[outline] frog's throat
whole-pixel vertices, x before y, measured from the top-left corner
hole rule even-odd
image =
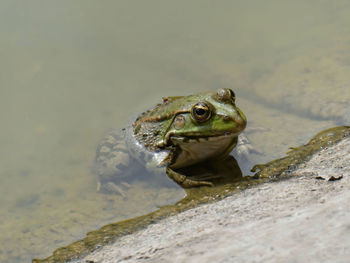
[[[219,158],[228,155],[237,143],[237,134],[233,133],[229,134],[225,134],[216,136],[202,137],[179,137],[175,136],[170,138],[171,142],[177,149],[175,156],[172,163],[170,167],[176,169],[184,167],[204,161],[210,159]]]

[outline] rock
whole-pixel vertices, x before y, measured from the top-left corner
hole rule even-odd
[[[123,237],[76,262],[134,262],[142,259],[143,262],[322,262],[348,262],[350,255],[350,154],[350,137],[335,145],[324,149],[314,156],[301,168],[293,172],[293,176],[288,180],[262,184],[250,189],[238,193],[215,203],[206,204],[167,218],[135,233]],[[327,180],[316,180],[318,176]]]

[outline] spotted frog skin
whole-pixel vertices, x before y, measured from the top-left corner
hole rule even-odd
[[[97,147],[94,169],[99,179],[98,190],[105,192],[114,192],[124,195],[120,185],[126,185],[127,177],[132,175],[134,167],[144,167],[149,171],[166,171],[167,175],[184,188],[206,185],[211,186],[212,182],[187,176],[178,171],[183,168],[206,161],[218,160],[228,156],[237,143],[238,135],[245,129],[247,121],[245,116],[235,103],[235,93],[230,89],[222,89],[193,95],[163,98],[163,103],[157,105],[153,108],[141,114],[132,125],[119,132],[112,131]]]

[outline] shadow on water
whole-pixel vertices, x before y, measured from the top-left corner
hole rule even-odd
[[[190,178],[195,178],[198,180],[207,180],[212,182],[215,186],[219,186],[225,184],[233,183],[238,182],[242,180],[242,172],[235,158],[231,155],[223,160],[217,160],[209,162],[205,162],[195,165],[183,168],[178,170],[181,174],[186,174]],[[187,191],[187,195],[188,193],[191,191]]]
[[[350,137],[350,126],[342,126],[325,130],[319,133],[315,136],[306,144],[292,149],[285,157],[260,165],[256,165],[252,170],[256,173],[252,176],[243,176],[240,168],[235,158],[231,156],[222,161],[212,162],[186,168],[186,172],[190,173],[190,176],[206,176],[217,175],[212,180],[216,187],[203,187],[186,189],[186,197],[174,204],[160,207],[157,211],[141,216],[107,225],[95,231],[89,232],[85,238],[70,245],[56,250],[52,256],[42,260],[34,258],[33,263],[46,262],[63,262],[76,259],[97,249],[106,244],[113,242],[115,239],[124,235],[130,234],[162,219],[202,204],[220,200],[238,191],[246,189],[255,185],[289,178],[294,175],[291,173],[301,164],[308,160],[314,154],[322,149],[338,142],[346,137]]]

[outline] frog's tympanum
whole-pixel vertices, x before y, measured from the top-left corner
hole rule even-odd
[[[126,178],[132,174],[135,167],[144,166],[147,170],[152,172],[161,168],[166,171],[167,175],[183,187],[211,186],[212,182],[197,177],[193,178],[180,172],[185,168],[198,163],[219,160],[228,156],[237,143],[238,136],[246,126],[246,117],[236,105],[234,91],[222,88],[216,91],[201,93],[194,95],[163,98],[163,103],[157,105],[153,108],[141,114],[130,127],[123,129],[120,133],[112,132],[101,142],[97,149],[95,164],[95,170],[99,178],[98,189],[110,192],[122,192],[120,185],[125,184]]]

